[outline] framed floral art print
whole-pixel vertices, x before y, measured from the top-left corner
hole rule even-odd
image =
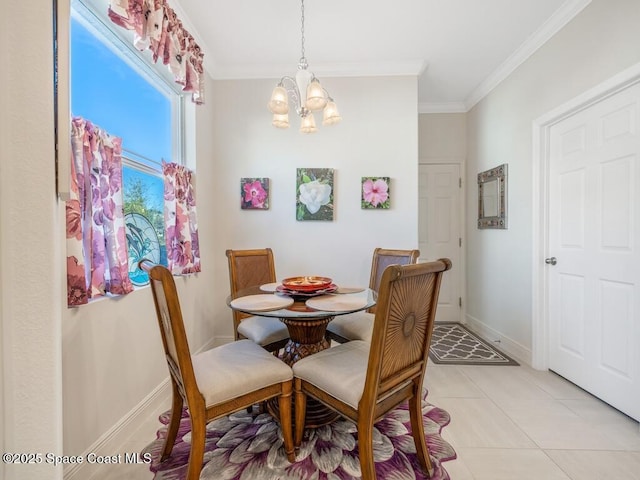
[[[258,209],[265,210],[269,208],[269,178],[241,178],[241,186],[240,190],[241,198],[241,209]]]
[[[389,190],[390,181],[390,177],[362,177],[361,192],[361,209],[390,209],[390,188]]]
[[[298,168],[296,176],[296,219],[300,221],[315,220],[333,221],[334,213],[334,192],[333,188],[334,182],[334,170],[329,168]]]

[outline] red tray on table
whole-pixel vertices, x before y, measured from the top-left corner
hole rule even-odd
[[[328,277],[310,276],[304,277],[292,277],[284,279],[281,285],[276,286],[276,293],[297,297],[310,297],[333,292],[337,290],[337,285],[332,283],[332,279]]]

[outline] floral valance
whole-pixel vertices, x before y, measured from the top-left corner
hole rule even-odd
[[[167,66],[174,76],[176,82],[182,85],[184,91],[192,93],[192,100],[197,104],[204,104],[204,78],[203,60],[204,54],[192,36],[183,27],[175,12],[168,6],[165,0],[110,0],[109,17],[113,22],[126,29],[134,31],[134,46],[141,51],[148,48],[152,51],[153,61],[157,62],[159,58]]]

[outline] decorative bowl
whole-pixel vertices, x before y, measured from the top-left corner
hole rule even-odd
[[[282,286],[289,290],[303,292],[311,292],[328,288],[332,283],[332,279],[327,277],[315,276],[301,276],[297,277],[290,277],[282,280]]]

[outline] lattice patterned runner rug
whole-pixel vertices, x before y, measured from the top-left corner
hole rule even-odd
[[[482,365],[519,365],[515,361],[458,323],[443,322],[435,324],[431,341],[430,358],[435,364]]]

